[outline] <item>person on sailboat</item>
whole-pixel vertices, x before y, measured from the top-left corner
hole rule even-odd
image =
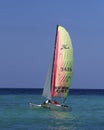
[[[55,100],[51,102],[53,103],[51,104],[56,104],[54,105],[60,104]]]
[[[50,104],[51,102],[51,100],[46,100],[42,105]]]

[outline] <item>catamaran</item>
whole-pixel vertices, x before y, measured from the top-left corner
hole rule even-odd
[[[30,104],[31,107],[34,108],[53,108],[53,106],[57,108],[69,108],[69,106],[64,104],[68,96],[69,91],[71,84],[73,69],[73,51],[71,39],[69,35],[69,34],[64,27],[57,25],[56,32],[55,43],[54,47],[54,51],[52,61],[50,64],[44,87],[42,96],[49,100],[57,99],[61,101],[59,104],[56,104],[50,103],[47,105],[39,104],[39,105],[31,103]]]

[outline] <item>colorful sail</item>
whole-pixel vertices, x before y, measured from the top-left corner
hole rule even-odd
[[[51,81],[52,79],[51,84],[51,96],[54,97],[58,97],[56,96],[61,97],[59,96],[66,98],[68,94],[70,85],[71,84],[73,64],[73,51],[70,37],[68,33],[63,27],[59,26],[58,25],[57,30],[56,36],[55,49],[53,63],[53,67]]]
[[[43,92],[43,96],[44,96],[49,99],[51,99],[53,97],[61,97],[66,98],[68,94],[71,82],[73,69],[73,52],[72,45],[70,37],[68,33],[65,29],[66,28],[60,27],[62,26],[57,26],[56,35],[55,45],[53,59],[52,63],[50,65],[48,73],[45,84]]]

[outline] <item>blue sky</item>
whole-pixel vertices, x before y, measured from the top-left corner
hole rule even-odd
[[[51,56],[52,57],[55,38],[56,25],[58,24],[64,26],[70,34],[72,40],[74,53],[74,70],[72,84],[71,88],[104,88],[104,44],[104,0],[86,0],[88,1],[82,0],[59,0],[55,1],[47,0],[44,1],[40,0],[2,0],[0,3],[0,88],[43,88],[45,80]]]

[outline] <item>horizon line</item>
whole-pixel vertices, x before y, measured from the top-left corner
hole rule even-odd
[[[104,88],[70,88],[70,90],[83,90],[81,89],[86,90],[104,90]],[[7,87],[9,88],[0,88],[1,89],[45,89],[43,88],[11,88]]]

